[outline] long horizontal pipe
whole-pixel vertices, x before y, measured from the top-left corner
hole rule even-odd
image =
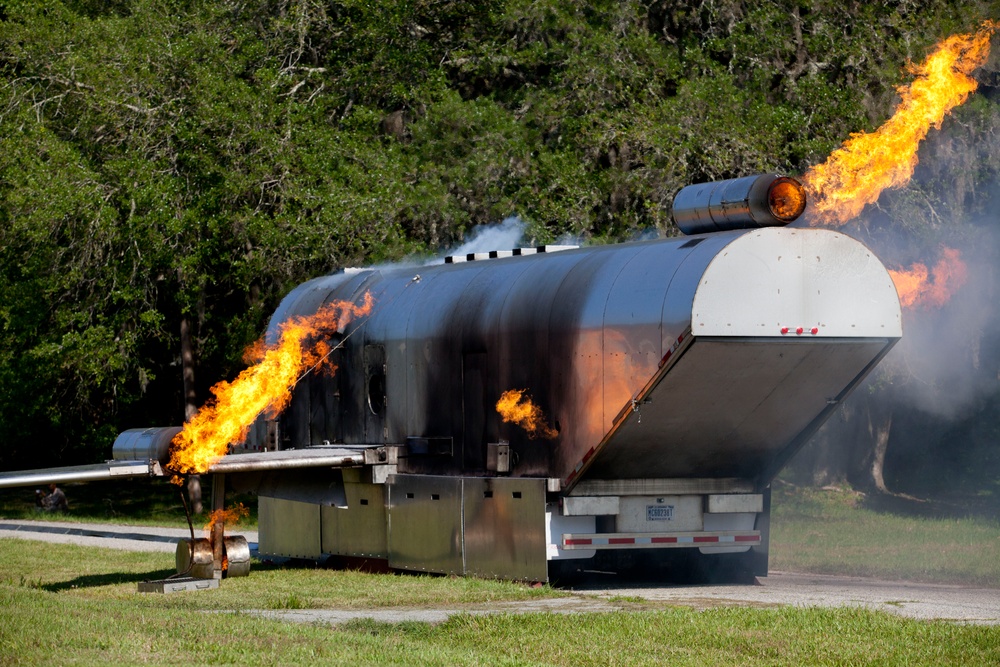
[[[152,476],[156,474],[153,462],[147,461],[123,461],[79,466],[19,471],[0,473],[0,488],[8,488],[44,485],[53,483],[101,481],[129,477]]]
[[[362,453],[332,453],[320,455],[304,455],[302,450],[289,450],[298,456],[283,458],[272,456],[257,457],[253,454],[231,455],[222,458],[211,466],[208,472],[213,473],[228,473],[251,472],[264,470],[295,469],[315,467],[350,467],[363,465],[364,457]]]
[[[207,472],[212,473],[235,473],[285,469],[297,469],[315,467],[352,467],[364,465],[364,447],[351,449],[343,448],[322,448],[241,454],[224,456],[213,464]],[[123,461],[68,467],[6,472],[0,472],[0,488],[8,488],[43,485],[54,483],[101,481],[126,477],[161,476],[165,474],[158,463],[147,460]]]

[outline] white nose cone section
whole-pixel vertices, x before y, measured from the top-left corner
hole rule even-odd
[[[807,338],[832,337],[899,338],[902,332],[900,305],[895,287],[886,269],[870,250],[860,242],[841,233],[823,229],[766,228],[739,236],[713,259],[703,275],[693,300],[692,333],[696,336],[777,336]]]

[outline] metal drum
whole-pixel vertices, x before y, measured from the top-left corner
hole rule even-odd
[[[211,542],[206,538],[198,538],[194,539],[182,539],[178,541],[176,552],[176,568],[178,574],[184,574],[194,578],[213,579],[215,569]]]
[[[245,537],[241,535],[229,536],[224,538],[224,574],[227,578],[232,577],[239,577],[248,576],[250,569],[250,550],[249,545]]]

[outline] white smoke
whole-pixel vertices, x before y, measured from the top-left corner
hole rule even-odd
[[[496,250],[509,250],[520,247],[523,240],[527,224],[519,217],[515,215],[505,218],[500,224],[486,225],[481,225],[474,227],[467,240],[457,247],[447,251],[440,256],[427,262],[428,265],[443,264],[445,256],[461,256],[474,253]]]

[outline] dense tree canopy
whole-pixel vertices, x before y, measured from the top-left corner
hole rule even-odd
[[[242,349],[260,334],[270,311],[293,284],[339,267],[439,251],[475,227],[519,214],[533,240],[547,242],[568,233],[590,242],[613,242],[650,229],[670,236],[669,201],[687,183],[772,170],[800,174],[854,131],[870,130],[890,116],[908,60],[920,60],[935,41],[997,15],[997,4],[969,1],[840,2],[633,1],[495,0],[474,3],[440,0],[0,0],[0,424],[0,469],[104,458],[117,430],[135,425],[177,423],[183,416],[179,322],[191,323],[201,398],[207,385],[239,369]],[[998,168],[996,67],[981,70],[982,93],[957,113],[932,148],[961,162],[925,169],[918,184],[887,197],[883,208],[853,231],[877,246],[892,234],[902,263],[939,236],[961,236],[992,262],[992,245],[981,244]],[[938,213],[945,204],[964,222],[954,226]],[[1000,365],[986,353],[979,367],[995,374]]]

